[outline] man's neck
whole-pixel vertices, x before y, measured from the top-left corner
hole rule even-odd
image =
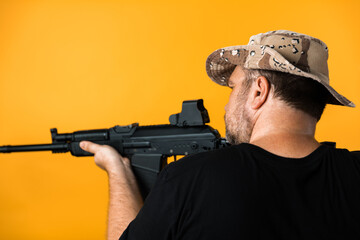
[[[307,156],[321,145],[314,139],[315,130],[317,121],[309,115],[303,112],[287,106],[283,103],[279,101],[270,103],[272,104],[259,114],[254,124],[253,132],[251,136],[250,143],[258,146],[274,154],[285,157],[294,158],[301,158]]]

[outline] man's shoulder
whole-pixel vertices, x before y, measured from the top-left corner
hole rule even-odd
[[[345,158],[347,158],[356,161],[360,161],[360,150],[351,151],[345,148],[330,148],[329,146],[330,152],[329,150],[331,156],[336,157],[340,157],[340,159]]]
[[[350,151],[347,149],[337,149],[337,153],[340,154],[335,156],[335,157],[339,156],[338,158],[343,161],[337,161],[343,164],[345,164],[351,167],[357,166],[358,170],[360,166],[360,151]]]
[[[183,158],[175,162],[170,163],[164,170],[166,171],[168,176],[175,177],[181,175],[190,175],[200,171],[209,173],[210,175],[212,171],[222,172],[220,171],[228,171],[231,166],[239,164],[243,161],[250,159],[243,156],[248,153],[247,152],[251,151],[247,145],[248,144],[239,144],[220,149],[194,154]]]
[[[360,161],[360,150],[356,150],[358,151],[351,151],[350,154],[356,159]]]

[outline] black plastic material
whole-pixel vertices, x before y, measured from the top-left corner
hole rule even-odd
[[[182,109],[181,113],[171,115],[169,119],[171,125],[175,125],[180,127],[189,126],[200,126],[210,122],[210,121],[208,113],[203,104],[203,99],[198,100],[184,101],[182,105]]]

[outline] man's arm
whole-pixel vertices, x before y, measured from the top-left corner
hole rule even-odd
[[[128,225],[136,216],[143,205],[143,201],[134,175],[132,171],[129,159],[121,156],[116,150],[109,146],[96,144],[88,141],[82,141],[80,147],[84,150],[93,153],[94,155],[95,162],[99,167],[107,172],[109,180],[109,202],[108,219],[107,240],[113,240],[118,239],[124,231]]]

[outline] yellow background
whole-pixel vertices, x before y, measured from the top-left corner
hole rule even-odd
[[[205,58],[215,49],[232,45],[247,44],[250,35],[277,29],[286,29],[312,35],[325,41],[329,48],[330,81],[334,88],[359,105],[356,109],[328,105],[317,131],[319,141],[336,141],[339,147],[346,147],[352,150],[360,149],[359,134],[360,104],[359,92],[360,88],[359,66],[360,50],[360,5],[358,0],[328,1],[227,1],[99,1],[8,1],[0,0],[0,145],[47,143],[51,142],[49,128],[57,127],[60,133],[99,128],[106,128],[138,122],[142,125],[167,123],[169,115],[180,111],[182,100],[203,98],[211,119],[211,125],[224,135],[223,108],[228,99],[229,89],[220,87],[209,80],[205,71]],[[95,166],[92,158],[76,158],[68,154],[43,153],[17,153],[0,155],[0,239],[104,239],[106,226],[107,188],[106,174]]]

